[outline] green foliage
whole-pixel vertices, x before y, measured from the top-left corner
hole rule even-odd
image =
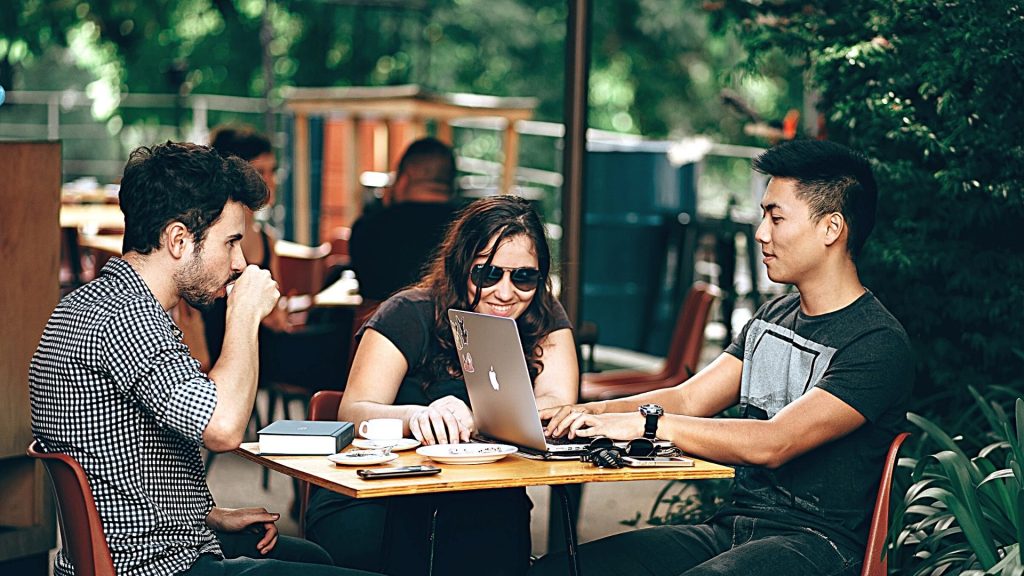
[[[1017,69],[1024,58],[1024,10],[1018,0],[864,0],[848,3],[819,1],[729,2],[716,22],[738,24],[755,68],[766,55],[782,50],[807,68],[831,137],[866,152],[877,161],[880,199],[879,221],[860,266],[864,280],[904,324],[916,349],[919,372],[916,388],[917,410],[941,418],[954,417],[969,401],[966,384],[985,389],[992,382],[1019,390],[1024,382],[1024,265],[1021,226],[1024,221],[1024,154],[1019,135],[1024,127],[1024,107],[1020,106],[1024,78]]]
[[[963,448],[964,442],[953,439],[930,420],[912,413],[908,417],[940,451],[919,459],[900,458],[900,467],[911,470],[912,485],[906,490],[904,500],[893,515],[890,531],[893,547],[889,560],[891,574],[930,576],[942,574],[981,574],[1016,575],[1024,574],[1024,565],[1020,557],[1020,545],[1024,537],[1024,400],[1017,398],[1015,408],[1016,427],[997,402],[988,402],[972,388],[970,389],[987,429],[986,437],[975,440],[985,444],[974,457],[969,457]]]
[[[562,0],[426,0],[378,5],[301,0],[11,0],[0,13],[0,84],[17,89],[84,89],[94,78],[101,78],[114,106],[120,93],[187,93],[266,97],[275,103],[286,86],[372,86],[416,83],[441,91],[537,97],[537,119],[560,121],[563,113],[567,3]],[[657,137],[703,134],[734,143],[759,143],[742,133],[747,118],[724,106],[719,95],[726,87],[750,102],[756,114],[778,121],[801,95],[800,82],[788,77],[790,70],[769,57],[765,76],[737,69],[744,52],[732,31],[709,32],[709,15],[693,0],[593,0],[591,14],[591,69],[590,126]],[[138,123],[174,124],[181,119],[160,117],[148,110],[120,110],[123,126]],[[72,81],[45,64],[62,59],[93,74],[89,81]]]

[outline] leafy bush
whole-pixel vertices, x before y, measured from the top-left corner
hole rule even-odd
[[[939,451],[921,458],[901,458],[899,467],[911,470],[911,484],[900,508],[893,515],[890,533],[894,547],[890,557],[890,573],[917,576],[936,576],[944,574],[997,574],[1005,576],[1024,574],[1019,548],[1024,537],[1024,400],[1017,398],[1015,427],[997,402],[986,402],[972,387],[971,389],[989,430],[982,442],[988,442],[971,458],[963,449],[964,439],[954,440],[931,421],[916,414],[907,417],[926,434],[927,439],[939,447]]]

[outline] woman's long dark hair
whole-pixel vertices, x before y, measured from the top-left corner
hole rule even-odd
[[[480,255],[490,250],[487,263],[491,262],[498,248],[507,240],[522,236],[530,239],[537,257],[540,275],[536,292],[528,307],[516,321],[522,345],[532,380],[543,370],[541,341],[553,330],[553,311],[557,305],[551,292],[550,276],[551,258],[542,223],[537,213],[526,200],[513,196],[496,196],[477,200],[463,209],[449,228],[435,258],[417,287],[427,290],[435,303],[434,335],[443,353],[427,361],[431,376],[426,384],[448,378],[460,378],[462,373],[447,315],[448,308],[471,310],[478,302],[483,288],[478,287],[474,294],[468,293],[468,282],[472,263]]]

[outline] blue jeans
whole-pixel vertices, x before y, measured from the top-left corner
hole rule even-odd
[[[312,542],[287,536],[279,536],[278,542],[268,555],[263,556],[255,548],[263,534],[217,532],[225,556],[223,560],[209,554],[201,555],[191,568],[179,576],[258,576],[262,575],[327,576],[354,576],[369,575],[370,573],[335,567],[326,551]]]
[[[744,516],[722,516],[700,525],[663,526],[628,532],[581,545],[578,554],[581,571],[585,576],[628,574],[659,576],[701,576],[720,575],[765,576],[855,576],[859,574],[863,553],[843,548],[817,531]],[[543,557],[530,571],[530,575],[565,575],[568,570],[566,554],[560,553]]]

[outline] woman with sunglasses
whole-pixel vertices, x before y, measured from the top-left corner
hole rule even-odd
[[[476,427],[446,313],[450,307],[516,319],[540,409],[575,403],[578,369],[570,321],[551,291],[551,257],[540,218],[525,200],[510,195],[481,199],[467,206],[457,217],[420,282],[385,301],[359,332],[360,340],[338,417],[357,424],[370,418],[401,418],[406,433],[426,444],[467,442]],[[306,536],[325,547],[338,565],[363,568],[395,575],[426,574],[432,554],[434,574],[525,574],[531,549],[529,526],[531,503],[523,488],[357,500],[321,489],[312,496],[306,520]],[[435,543],[431,552],[431,533]]]

